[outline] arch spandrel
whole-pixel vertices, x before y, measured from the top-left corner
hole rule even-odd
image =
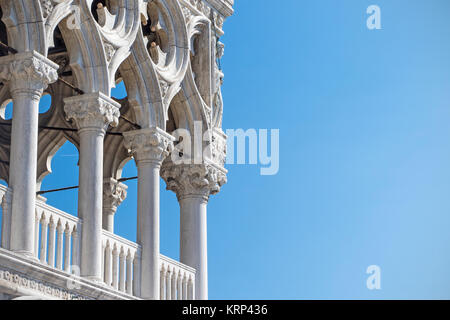
[[[52,102],[49,111],[39,116],[39,125],[41,126],[38,133],[38,148],[37,171],[37,190],[40,190],[41,183],[46,176],[52,172],[51,165],[53,157],[59,149],[63,146],[66,141],[69,141],[79,149],[79,138],[76,132],[56,130],[48,130],[41,128],[45,127],[68,128],[72,129],[76,128],[65,119],[65,115],[62,107],[64,98],[73,94],[72,90],[63,84],[59,82],[50,85],[46,91],[46,92],[52,96]]]
[[[47,55],[48,45],[46,41],[46,32],[45,32],[42,1],[30,0],[0,0],[0,4],[3,13],[2,20],[6,25],[8,32],[8,45],[20,52],[30,51],[34,50],[45,56]]]
[[[71,26],[69,19],[73,18],[69,16],[63,19],[59,25],[70,56],[70,64],[75,75],[77,86],[85,92],[102,92],[109,96],[112,89],[115,85],[116,72],[121,64],[130,54],[130,48],[135,41],[136,35],[140,25],[139,0],[106,1],[110,7],[99,5],[96,10],[98,17],[98,22],[91,13],[91,7],[98,3],[93,0],[78,0],[77,3],[80,19],[75,21],[75,26]]]
[[[180,84],[184,78],[189,62],[189,42],[187,29],[185,24],[182,10],[178,0],[156,0],[141,7],[141,26],[130,56],[121,66],[120,71],[125,83],[130,101],[135,107],[139,116],[138,123],[143,127],[159,127],[165,130],[165,124],[167,120],[167,112],[170,102],[180,89]]]
[[[103,174],[104,178],[112,178],[117,179],[121,178],[121,173],[123,165],[131,158],[127,150],[124,146],[123,137],[115,135],[106,135],[104,141],[104,151]],[[134,111],[126,98],[117,101],[121,104],[121,114],[128,119],[133,119],[133,113]],[[132,124],[126,121],[119,121],[118,126],[109,130],[112,132],[125,132],[137,129]]]

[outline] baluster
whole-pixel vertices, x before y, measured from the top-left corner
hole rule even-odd
[[[110,286],[112,284],[111,273],[111,249],[109,240],[107,240],[104,252],[104,282],[108,285]]]
[[[132,274],[133,262],[133,258],[129,249],[128,250],[126,261],[126,292],[131,295],[132,293]]]
[[[64,244],[64,271],[69,272],[70,272],[70,263],[71,249],[70,245],[71,235],[71,231],[68,223],[66,223],[66,227],[64,233],[65,237]]]
[[[75,265],[78,269],[79,271],[79,267],[80,267],[78,262],[79,254],[79,250],[78,233],[76,224],[73,228],[72,235],[72,265]]]
[[[61,221],[62,220],[59,220],[57,226],[57,243],[56,262],[56,268],[62,270],[63,254],[63,227]]]
[[[56,226],[54,222],[53,216],[51,216],[50,219],[49,228],[48,257],[48,264],[52,267],[54,267],[55,263],[55,246]]]
[[[116,244],[114,244],[114,247],[112,255],[113,255],[112,270],[113,283],[113,287],[118,290],[118,252]]]
[[[182,297],[183,295],[183,300],[187,300],[187,279],[186,272],[184,272],[183,277],[183,284],[182,288],[183,292]]]
[[[183,296],[182,298],[182,279],[181,270],[179,270],[177,278],[177,296],[178,300],[182,300]]]
[[[171,286],[171,300],[176,300],[176,283],[177,279],[176,270],[175,268],[172,269]]]
[[[161,265],[160,274],[160,300],[165,300],[165,292],[164,288],[165,284],[165,278],[166,272],[164,264]]]
[[[121,246],[119,258],[119,269],[120,273],[119,282],[119,290],[123,292],[125,291],[125,253],[123,247],[124,246]]]
[[[2,225],[1,244],[2,248],[9,250],[10,229],[11,227],[11,209],[10,202],[11,194],[8,187],[8,189],[3,195],[1,204],[2,210]],[[35,253],[37,257],[37,250],[35,250]]]
[[[140,288],[140,278],[141,280],[140,273],[140,257],[138,252],[136,252],[134,257],[133,264],[133,295],[139,297],[141,296]]]
[[[102,281],[106,283],[105,280],[105,259],[106,241],[104,240],[102,240],[101,263],[101,277]]]
[[[194,286],[193,282],[192,275],[189,275],[188,284],[188,297],[187,295],[188,300],[194,300]]]
[[[170,267],[168,265],[166,276],[166,281],[165,285],[166,291],[166,300],[171,300],[171,284],[172,272]]]
[[[47,231],[48,223],[48,222],[44,213],[43,212],[41,219],[41,235],[40,254],[40,260],[43,264],[44,263],[46,262],[47,242],[47,235],[48,229]]]
[[[40,216],[37,209],[36,208],[35,217],[35,255],[37,259],[39,255],[39,232]]]

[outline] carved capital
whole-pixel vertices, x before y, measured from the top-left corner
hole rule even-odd
[[[124,143],[126,148],[129,149],[137,161],[152,161],[161,163],[173,149],[173,142],[174,138],[169,134],[159,128],[155,127],[156,128],[150,128],[137,130],[124,133]]]
[[[169,161],[165,161],[162,166],[161,171],[161,177],[165,180],[168,190],[175,192],[179,200],[188,197],[202,197],[207,201],[210,195],[218,193],[220,189],[227,181],[226,175],[227,171],[224,169],[212,163],[198,164],[175,164]]]
[[[47,88],[48,84],[55,82],[58,78],[57,71],[59,66],[35,51],[19,53],[18,54],[5,56],[0,58],[0,80],[8,83],[12,95],[23,93],[33,95],[33,98],[38,99],[44,90]]]
[[[117,126],[118,123],[120,104],[116,102],[99,91],[98,93],[85,94],[78,96],[69,97],[64,99],[66,116],[68,120],[73,119],[76,123],[78,129],[101,129],[106,130],[109,125],[113,126]]]
[[[127,193],[127,189],[128,187],[124,184],[112,178],[105,178],[103,186],[103,209],[111,213],[115,213],[119,205],[126,199]]]

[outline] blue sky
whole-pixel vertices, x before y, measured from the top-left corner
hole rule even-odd
[[[226,21],[223,41],[226,46],[222,66],[225,72],[224,95],[224,129],[280,129],[280,172],[273,176],[261,176],[258,165],[229,165],[228,183],[218,195],[211,197],[208,207],[209,287],[210,299],[450,299],[450,72],[450,3],[446,0],[281,0],[236,0],[235,15]],[[164,255],[179,259],[179,210],[175,195],[161,182],[161,250]],[[78,184],[77,150],[68,143],[56,154],[52,166],[55,172],[44,180],[42,190]],[[115,227],[118,234],[132,240],[136,237],[136,182],[129,182],[129,196],[118,210]],[[70,213],[76,213],[76,190],[47,195],[49,203]],[[366,8],[374,3],[381,7],[382,31],[366,29]],[[381,290],[371,291],[366,288],[366,269],[370,264],[381,267]],[[124,177],[137,175],[135,165],[129,161],[123,173]],[[124,95],[123,88],[118,87],[113,95]]]

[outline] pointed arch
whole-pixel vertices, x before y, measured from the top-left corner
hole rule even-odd
[[[158,127],[164,129],[167,118],[167,112],[171,101],[180,89],[180,84],[184,77],[189,63],[189,40],[182,10],[177,0],[156,0],[149,4],[141,7],[142,24],[139,29],[139,35],[132,47],[130,55],[120,68],[120,72],[127,88],[130,103],[138,117],[137,121],[141,127]],[[149,53],[149,39],[154,39],[156,31],[159,35],[164,34],[164,48],[156,48],[160,58],[155,61]],[[146,30],[153,28],[154,32]]]
[[[90,10],[94,0],[84,0],[79,2],[78,8],[79,14],[84,19],[75,20],[75,25],[69,21],[70,17],[65,18],[58,24],[68,49],[70,59],[70,63],[76,79],[77,86],[85,92],[102,92],[109,96],[112,88],[115,84],[115,75],[121,63],[128,57],[131,45],[135,40],[140,23],[139,0],[110,1],[111,9],[101,6],[97,8],[98,17],[104,17],[97,22]],[[111,14],[110,10],[115,13]]]

